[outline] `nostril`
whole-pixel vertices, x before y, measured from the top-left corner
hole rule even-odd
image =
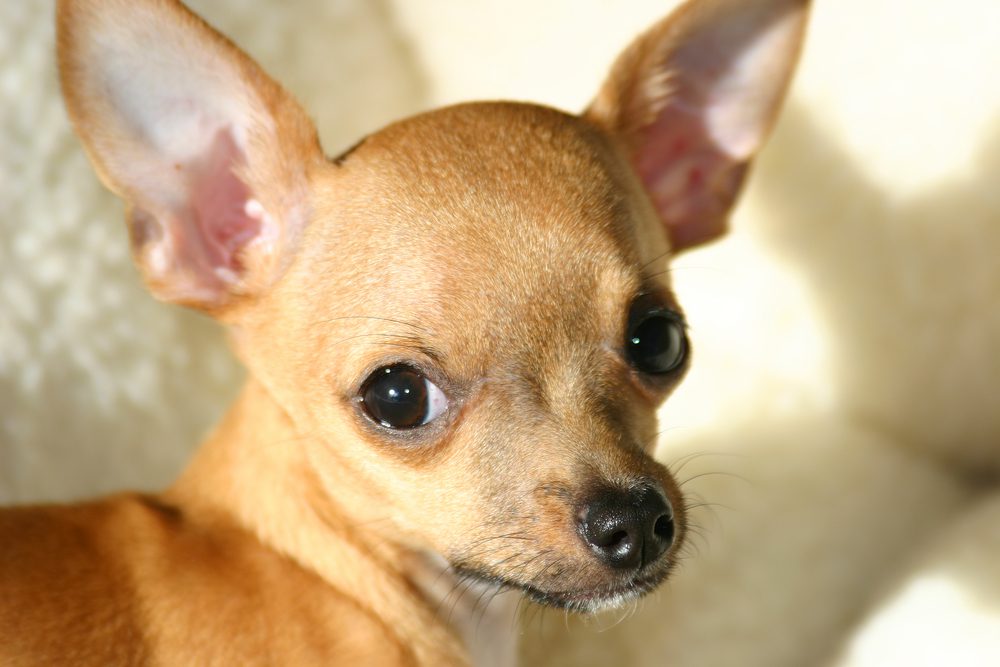
[[[676,529],[669,503],[661,491],[651,488],[646,488],[643,493],[640,510],[645,516],[644,524],[647,538],[645,541],[642,561],[647,564],[658,560],[673,544]]]
[[[655,536],[661,540],[669,543],[673,540],[675,528],[672,517],[668,514],[665,514],[656,519],[653,530]]]
[[[628,533],[622,529],[611,534],[608,539],[606,544],[601,546],[606,546],[612,549],[619,546],[628,540]]]
[[[657,519],[654,525],[654,534],[662,540],[668,541],[672,540],[674,533],[674,525],[671,517],[667,515],[663,515]]]

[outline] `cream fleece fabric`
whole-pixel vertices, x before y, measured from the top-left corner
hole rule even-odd
[[[662,454],[701,505],[693,512],[698,528],[675,579],[627,614],[567,621],[558,613],[527,613],[522,634],[527,665],[809,666],[1000,665],[1000,394],[1000,203],[1000,40],[1000,3],[989,1],[840,0],[817,3],[797,84],[725,240],[677,259],[671,270],[692,323],[696,357],[693,372],[663,411]],[[234,391],[239,374],[213,324],[147,298],[130,266],[120,206],[98,186],[66,124],[55,86],[48,1],[0,2],[0,393],[0,501],[67,498],[128,486],[155,488],[170,479]],[[383,122],[428,105],[477,98],[527,99],[579,110],[596,90],[612,58],[637,32],[671,9],[671,1],[511,0],[298,1],[203,0],[193,4],[282,79],[316,116],[330,153]]]

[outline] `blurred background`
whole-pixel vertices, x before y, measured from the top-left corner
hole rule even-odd
[[[818,0],[799,75],[773,139],[758,162],[728,238],[677,259],[671,271],[689,317],[697,359],[691,374],[663,411],[661,458],[673,467],[696,503],[696,531],[679,574],[658,593],[624,612],[582,620],[533,609],[522,618],[526,665],[856,666],[1000,665],[1000,70],[1000,4],[992,0]],[[0,11],[0,503],[74,499],[127,487],[155,490],[169,483],[237,390],[242,376],[217,327],[205,318],[152,301],[130,262],[121,205],[99,185],[69,128],[55,82],[51,0],[6,0]],[[578,111],[595,92],[613,58],[637,33],[678,4],[669,0],[468,0],[193,0],[188,4],[233,38],[299,97],[316,120],[329,155],[389,121],[436,105],[471,99],[520,99]]]

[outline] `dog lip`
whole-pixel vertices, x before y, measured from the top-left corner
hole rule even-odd
[[[656,589],[673,568],[669,566],[652,573],[635,577],[617,586],[605,588],[552,591],[545,590],[532,585],[474,569],[462,567],[455,567],[456,571],[462,576],[477,580],[486,584],[506,588],[519,590],[534,602],[546,606],[574,611],[588,612],[611,608],[640,597]]]

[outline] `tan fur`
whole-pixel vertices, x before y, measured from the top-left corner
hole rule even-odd
[[[665,490],[675,515],[677,535],[666,569],[685,539],[684,500],[666,468],[648,455],[656,439],[655,410],[679,380],[641,378],[620,354],[629,305],[641,291],[677,308],[660,261],[670,253],[660,220],[628,162],[625,144],[602,127],[597,113],[583,118],[532,105],[499,103],[460,105],[401,121],[367,138],[348,154],[332,161],[322,159],[311,127],[296,103],[239,51],[174,1],[144,0],[143,8],[186,25],[236,79],[233,90],[264,110],[252,121],[248,162],[238,174],[281,225],[282,236],[269,246],[249,246],[240,258],[244,273],[222,300],[178,295],[147,270],[155,294],[211,312],[230,327],[234,347],[250,371],[244,393],[174,487],[155,496],[124,495],[78,506],[19,508],[0,511],[0,664],[274,664],[459,665],[470,656],[429,587],[444,575],[427,556],[435,553],[454,565],[479,568],[521,586],[566,593],[610,590],[620,580],[596,560],[575,529],[580,498],[594,485],[653,480]],[[122,138],[104,127],[107,101],[81,92],[94,81],[75,36],[91,22],[114,20],[95,0],[62,0],[59,4],[60,67],[71,116],[105,183],[136,207],[151,209],[144,193],[122,186],[123,169],[104,157]],[[362,416],[357,400],[360,384],[372,371],[398,359],[421,365],[447,391],[454,408],[447,418],[404,434],[388,435]],[[144,233],[132,215],[137,261],[145,270]]]

